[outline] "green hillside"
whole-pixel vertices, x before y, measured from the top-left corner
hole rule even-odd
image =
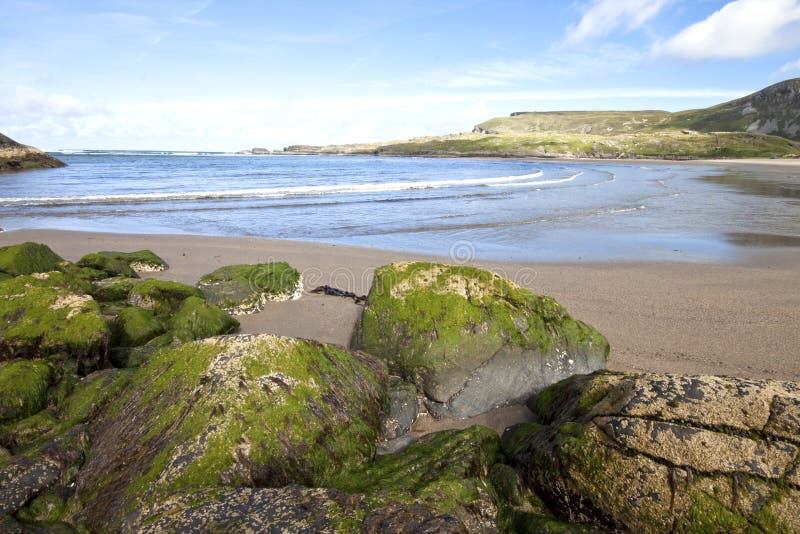
[[[655,110],[635,111],[585,111],[517,112],[507,117],[492,118],[475,126],[471,133],[412,139],[408,141],[320,147],[297,145],[284,149],[289,153],[448,156],[523,156],[548,157],[701,159],[718,158],[767,158],[800,157],[800,78],[779,83],[742,98],[704,109],[673,113]]]

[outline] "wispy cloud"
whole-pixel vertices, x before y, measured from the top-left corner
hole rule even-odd
[[[653,51],[658,55],[664,55],[693,60],[712,58],[733,59],[743,59],[761,56],[780,50],[789,49],[800,45],[800,0],[733,0],[705,19],[689,26],[668,40],[656,44]]]
[[[674,0],[594,0],[585,6],[583,15],[577,24],[568,28],[563,44],[569,46],[579,44],[593,38],[605,36],[621,30],[629,32],[637,29],[653,18],[667,5]]]
[[[788,62],[781,66],[778,72],[782,75],[788,75],[798,73],[800,73],[800,58],[794,61]]]

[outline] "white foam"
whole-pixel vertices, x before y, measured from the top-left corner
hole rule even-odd
[[[358,184],[341,184],[310,186],[300,186],[212,191],[198,191],[174,193],[138,193],[118,195],[83,195],[56,197],[32,197],[0,198],[0,203],[30,206],[84,204],[140,203],[179,200],[210,200],[256,198],[280,198],[298,196],[308,196],[342,194],[377,193],[465,186],[479,186],[528,180],[542,176],[544,172],[540,170],[530,174],[489,178],[478,178],[422,181],[382,182]],[[575,178],[568,179],[526,183],[533,184],[558,183]]]
[[[580,172],[564,178],[551,180],[531,181],[517,182],[519,181],[487,184],[490,187],[526,187],[535,186],[556,184],[570,182],[584,174],[581,170]]]

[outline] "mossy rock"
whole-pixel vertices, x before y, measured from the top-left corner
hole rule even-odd
[[[500,449],[500,439],[494,431],[486,427],[476,425],[463,430],[448,430],[426,435],[400,453],[383,455],[364,468],[343,473],[331,480],[330,486],[352,493],[365,493],[365,505],[374,510],[378,510],[392,503],[399,503],[407,507],[417,504],[428,506],[437,514],[445,514],[453,516],[471,532],[491,531],[496,522],[496,509],[491,494],[491,487],[486,479],[490,467],[498,460]]]
[[[140,279],[118,276],[95,281],[91,287],[90,292],[96,301],[103,302],[126,301],[130,292],[136,284],[142,283]]]
[[[222,309],[197,297],[189,297],[184,302],[181,308],[169,321],[170,330],[178,340],[185,342],[233,332],[239,327],[239,322]]]
[[[590,372],[604,367],[610,348],[607,340],[592,327],[573,318],[553,298],[536,295],[490,272],[470,267],[418,262],[391,264],[377,269],[365,309],[353,337],[353,346],[388,360],[392,369],[421,386],[428,399],[428,407],[434,414],[460,418],[476,415],[507,404],[523,403],[532,395],[548,385],[573,374]]]
[[[210,302],[233,314],[245,314],[261,311],[267,301],[278,301],[299,298],[302,291],[302,277],[298,271],[285,262],[274,262],[272,263],[234,265],[222,267],[201,277],[198,285],[203,291]]]
[[[22,244],[0,247],[0,271],[12,276],[24,275],[28,274],[52,271],[56,270],[58,264],[65,260],[56,254],[46,245],[30,242],[26,242]]]
[[[39,360],[15,360],[6,362],[0,362],[0,423],[11,422],[22,419],[39,411],[44,408],[47,390],[50,384],[51,374],[50,366],[46,362]]]
[[[106,409],[104,417],[97,422],[88,462],[80,474],[77,491],[88,529],[100,531],[126,529],[137,513],[179,491],[192,491],[211,486],[282,486],[293,483],[322,487],[339,472],[353,470],[373,459],[379,428],[380,413],[385,401],[385,365],[371,356],[330,345],[265,335],[253,336],[242,335],[211,338],[157,351],[138,371],[130,387]]]
[[[572,378],[546,389],[529,403],[539,421],[507,431],[503,438],[504,452],[561,519],[582,522],[622,531],[651,532],[746,532],[757,531],[792,532],[800,530],[800,478],[797,461],[800,450],[800,386],[796,383],[726,377],[635,374],[601,372]]]
[[[101,315],[99,307],[92,297],[61,288],[44,285],[45,281],[33,276],[20,276],[0,283],[0,316],[3,320],[0,324],[0,361],[19,357],[31,359],[58,354],[63,354],[78,362],[82,375],[102,366],[105,362],[110,336],[109,326]]]
[[[84,256],[75,263],[79,267],[92,269],[103,272],[109,277],[113,277],[122,276],[132,278],[137,278],[138,276],[134,270],[130,267],[128,263],[123,260],[113,257],[111,257],[96,253],[91,253]]]
[[[165,330],[163,325],[154,316],[152,312],[138,307],[128,307],[120,312],[115,321],[115,344],[124,347],[134,347],[143,345],[152,339],[162,334]]]
[[[132,269],[137,272],[158,272],[166,270],[168,266],[164,260],[150,250],[141,250],[133,252],[103,251],[97,253],[98,255],[107,257],[111,259],[124,262]]]
[[[133,375],[130,371],[111,369],[107,369],[90,374],[71,386],[71,392],[59,403],[49,405],[43,410],[13,424],[0,427],[0,441],[16,453],[20,453],[36,445],[55,438],[76,425],[87,422],[111,399],[117,396]]]
[[[203,293],[198,289],[178,282],[149,279],[137,285],[129,292],[128,301],[131,305],[153,311],[157,317],[165,317],[173,315],[181,308],[185,300],[190,297],[203,297]]]
[[[70,494],[65,488],[59,488],[44,493],[35,497],[24,507],[15,514],[17,519],[21,520],[24,524],[32,524],[43,523],[46,525],[62,521],[66,516],[68,509],[68,501]]]

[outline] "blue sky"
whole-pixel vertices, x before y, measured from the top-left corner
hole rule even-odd
[[[298,143],[322,144],[395,139],[468,131],[479,121],[521,110],[642,109],[680,110],[719,103],[800,74],[800,0],[580,0],[576,1],[486,0],[295,2],[200,0],[143,1],[123,0],[2,0],[4,17],[0,21],[0,131],[20,141],[50,150],[65,148],[235,150],[257,146],[276,148]]]

